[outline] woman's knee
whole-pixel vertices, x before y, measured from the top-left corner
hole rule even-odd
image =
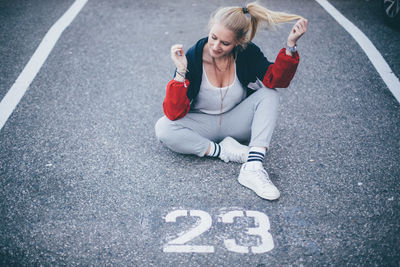
[[[170,135],[171,137],[171,127],[172,121],[170,120],[165,116],[163,116],[156,122],[155,127],[155,132],[157,139],[161,142],[165,142]]]

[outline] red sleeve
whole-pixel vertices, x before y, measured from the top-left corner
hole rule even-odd
[[[189,80],[186,79],[185,83],[176,81],[173,78],[167,85],[165,98],[163,102],[163,109],[165,116],[171,120],[176,120],[182,118],[189,112],[190,106],[190,102],[186,94],[189,84]]]
[[[296,51],[293,56],[288,56],[286,53],[286,49],[282,48],[279,53],[276,59],[274,64],[271,64],[268,68],[266,73],[263,79],[263,83],[266,87],[271,88],[284,88],[288,87],[295,74],[299,61],[299,55]]]

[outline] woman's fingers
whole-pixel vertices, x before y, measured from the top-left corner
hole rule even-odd
[[[307,30],[308,26],[308,22],[306,19],[302,18],[303,19],[300,19],[296,22],[291,31],[288,38],[288,45],[291,46],[295,45],[297,41]]]
[[[172,46],[171,45],[171,50],[182,49],[183,47],[184,46],[180,44],[176,44]]]
[[[307,20],[303,18],[304,19],[300,19],[295,25],[297,29],[300,34],[304,34],[307,30],[308,21]]]
[[[183,46],[184,45],[178,44],[174,45],[171,48],[171,53],[174,55],[180,56],[184,55]]]
[[[171,57],[174,62],[176,67],[182,69],[186,69],[187,65],[187,60],[183,49],[183,45],[181,44],[176,44],[171,47]]]
[[[301,19],[294,25],[293,30],[293,34],[297,37],[299,37],[303,35],[307,30],[308,21],[305,19]]]

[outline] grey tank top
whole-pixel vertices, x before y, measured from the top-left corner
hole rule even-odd
[[[236,63],[235,65],[235,77],[233,82],[231,85],[224,87],[216,87],[212,85],[208,79],[204,66],[203,67],[202,81],[200,86],[200,90],[195,102],[195,107],[194,105],[193,110],[198,111],[209,114],[220,114],[226,112],[230,110],[242,101],[246,96],[246,92],[243,88],[236,74]],[[222,113],[221,110],[221,94],[223,98],[222,107]]]

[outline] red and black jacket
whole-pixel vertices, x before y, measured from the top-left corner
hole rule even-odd
[[[299,56],[297,52],[292,56],[288,56],[284,48],[281,49],[274,63],[269,62],[263,54],[258,46],[253,43],[249,43],[244,50],[238,52],[236,62],[236,73],[241,84],[247,91],[247,97],[255,90],[248,88],[249,83],[254,83],[257,79],[261,80],[266,87],[271,88],[285,88],[289,86],[290,82],[294,76],[299,62]],[[203,49],[209,38],[203,38],[187,51],[186,55],[188,62],[188,67],[189,72],[186,75],[186,79],[185,83],[176,81],[173,78],[167,85],[166,96],[163,102],[163,106],[164,114],[171,120],[176,120],[184,117],[189,112],[191,104],[198,94],[200,89],[202,74],[203,70],[202,63]]]

